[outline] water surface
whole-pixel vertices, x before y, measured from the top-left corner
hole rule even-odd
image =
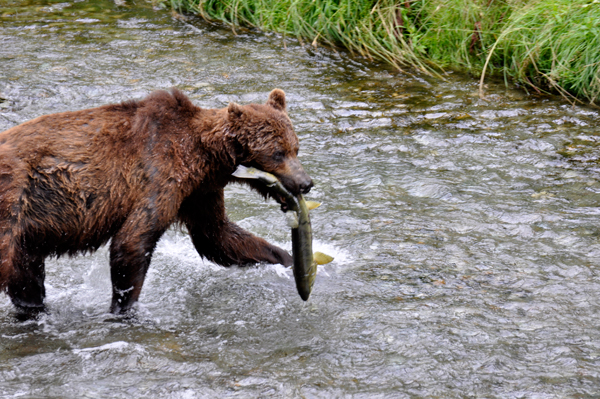
[[[308,198],[324,203],[312,213],[316,249],[334,255],[336,261],[321,268],[310,301],[304,303],[296,293],[291,272],[281,266],[263,265],[248,269],[220,267],[198,257],[188,237],[182,231],[170,230],[158,245],[134,320],[122,321],[106,313],[111,299],[107,248],[93,255],[47,261],[47,303],[51,313],[33,322],[17,323],[8,297],[0,295],[0,397],[122,398],[305,397],[407,398],[414,397],[596,397],[600,390],[600,294],[599,161],[598,110],[572,106],[556,98],[539,98],[490,82],[486,101],[476,97],[477,83],[470,77],[448,75],[445,81],[397,71],[331,50],[300,46],[296,41],[278,36],[214,26],[197,19],[182,21],[144,1],[0,0],[0,98],[0,132],[42,114],[80,109],[142,97],[154,89],[181,88],[199,107],[224,107],[230,102],[263,102],[275,86],[286,91],[290,114],[301,141],[300,159],[316,183]],[[290,232],[277,205],[235,185],[226,190],[229,217],[247,229],[290,250]]]

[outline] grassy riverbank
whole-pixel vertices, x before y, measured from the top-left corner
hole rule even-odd
[[[446,68],[470,72],[478,76],[496,75],[518,82],[530,90],[557,92],[570,99],[595,104],[600,96],[600,0],[315,0],[161,0],[174,9],[197,13],[207,19],[221,21],[234,26],[251,26],[292,36],[314,45],[322,44],[339,45],[367,57],[385,60],[399,68],[411,66],[432,74]]]

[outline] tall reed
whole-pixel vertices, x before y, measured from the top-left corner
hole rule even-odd
[[[526,3],[517,13],[513,13],[497,42],[496,51],[498,58],[502,60],[501,67],[505,74],[538,90],[542,89],[555,90],[567,97],[574,96],[593,104],[597,101],[600,95],[600,1],[564,0],[538,1]]]
[[[557,92],[576,101],[597,102],[600,95],[600,0],[156,0],[168,3],[173,9],[196,13],[207,19],[220,21],[233,26],[249,26],[297,37],[314,45],[320,43],[343,46],[366,57],[381,59],[399,68],[410,66],[429,73],[435,73],[445,68],[466,71],[483,77],[490,74],[501,74],[536,90]]]

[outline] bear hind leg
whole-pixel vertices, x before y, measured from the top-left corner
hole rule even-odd
[[[31,257],[25,256],[18,262],[12,261],[19,264],[13,264],[13,271],[6,284],[6,292],[17,309],[20,319],[22,315],[25,318],[34,317],[46,310],[44,305],[45,291],[44,283],[45,277],[45,267],[44,258],[40,257]]]

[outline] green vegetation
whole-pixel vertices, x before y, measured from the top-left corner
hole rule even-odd
[[[206,19],[222,21],[233,26],[249,26],[293,36],[316,45],[320,43],[343,46],[366,57],[384,60],[399,68],[410,66],[429,73],[435,73],[445,68],[467,71],[483,78],[490,74],[504,76],[536,91],[558,92],[570,100],[596,103],[600,95],[600,0],[312,0],[159,0],[176,10],[197,13]]]

